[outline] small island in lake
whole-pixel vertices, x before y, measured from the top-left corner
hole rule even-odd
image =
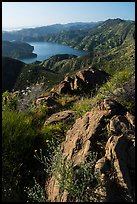
[[[19,59],[32,58],[37,57],[37,54],[33,53],[32,53],[34,49],[34,46],[32,46],[25,42],[15,41],[9,42],[11,41],[2,41],[2,56],[10,57],[12,58]]]

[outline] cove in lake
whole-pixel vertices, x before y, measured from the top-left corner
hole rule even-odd
[[[34,46],[34,51],[32,52],[37,54],[37,57],[33,58],[24,59],[20,59],[20,61],[22,61],[28,64],[36,61],[42,61],[47,59],[54,55],[61,54],[72,54],[78,56],[79,56],[83,55],[87,53],[86,51],[78,50],[76,50],[68,46],[55,43],[45,42],[26,42],[28,43],[33,46]]]

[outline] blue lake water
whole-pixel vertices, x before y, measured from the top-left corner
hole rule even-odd
[[[34,46],[34,51],[32,52],[37,54],[37,57],[35,58],[23,59],[19,59],[22,61],[28,64],[36,61],[42,61],[47,59],[54,55],[59,54],[72,54],[78,56],[80,56],[86,54],[87,52],[79,50],[76,50],[68,46],[55,43],[47,42],[27,42],[31,45]]]

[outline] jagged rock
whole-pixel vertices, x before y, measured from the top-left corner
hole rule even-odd
[[[102,84],[103,81],[106,80],[107,76],[108,78],[108,74],[106,72],[98,70],[98,69],[91,67],[87,68],[89,69],[85,69],[76,73],[76,76],[84,82],[90,86],[93,86],[97,84],[99,85]]]
[[[51,114],[51,118],[50,116],[45,122],[44,125],[55,124],[53,123],[61,122],[65,121],[66,122],[70,120],[72,120],[73,116],[74,118],[75,112],[76,111],[66,110],[68,111],[64,111],[56,113],[52,115]]]
[[[84,162],[88,154],[90,149],[94,144],[96,136],[100,133],[103,127],[103,120],[110,115],[110,110],[104,109],[105,110],[100,110],[99,106],[98,108],[94,108],[91,112],[86,113],[82,118],[77,119],[76,122],[71,129],[67,132],[66,137],[66,141],[61,145],[62,152],[67,158],[67,159],[72,161],[73,162],[73,166],[75,167]],[[48,182],[47,186],[46,191],[48,195],[48,200],[52,202],[57,201],[61,201],[64,196],[66,202],[67,198],[64,194],[64,193],[61,194],[62,196],[59,195],[60,189],[59,185],[53,185],[56,183],[55,178],[51,177]]]
[[[103,104],[106,109],[111,110],[116,108],[117,106],[117,102],[113,100],[108,99],[104,99],[104,104]]]
[[[41,105],[46,102],[46,98],[45,97],[41,97],[37,99],[35,103],[37,105]]]
[[[84,86],[85,84],[83,80],[76,75],[74,79],[74,90],[76,90],[84,88]]]
[[[129,129],[130,129],[130,125],[126,117],[121,115],[117,116],[113,116],[115,117],[111,118],[109,126],[109,130],[111,134],[118,135],[116,136],[123,134],[127,134]]]
[[[57,98],[59,95],[55,92],[51,92],[51,97],[53,98]]]
[[[107,80],[109,75],[105,72],[92,67],[87,68],[89,69],[85,69],[77,72],[75,76],[71,77],[65,77],[65,79],[54,89],[59,93],[71,93],[75,90],[81,90],[88,91],[95,87],[96,85],[100,85],[105,81]]]
[[[135,110],[134,112],[135,108],[135,76],[133,76],[122,88],[118,88],[113,91],[113,95],[114,93],[113,97],[114,99],[120,101],[118,102],[123,101],[127,101],[125,102],[129,103],[130,106],[131,104],[133,108],[132,109],[132,113],[135,114]]]
[[[128,166],[131,168],[129,169],[135,170],[135,141],[135,137],[133,137],[134,139],[131,141],[133,142],[131,147],[128,148]]]
[[[62,143],[61,148],[62,153],[67,159],[67,160],[71,160],[74,169],[78,167],[80,164],[84,163],[90,151],[93,150],[94,152],[95,145],[102,136],[101,134],[104,128],[107,124],[105,119],[109,119],[107,123],[109,123],[108,127],[114,130],[112,137],[111,134],[110,129],[108,133],[109,138],[103,152],[104,156],[98,160],[95,166],[95,171],[99,171],[102,179],[103,173],[105,179],[110,171],[114,170],[117,174],[118,180],[118,186],[120,186],[128,191],[128,193],[132,193],[133,181],[130,177],[130,170],[134,171],[134,166],[135,156],[134,154],[135,150],[134,133],[134,129],[130,129],[131,127],[130,122],[127,118],[126,111],[122,111],[123,115],[118,115],[122,106],[113,100],[105,100],[93,108],[90,112],[88,112],[81,118],[77,119],[75,123],[71,129],[67,132],[66,136],[66,140]],[[54,185],[58,183],[55,178],[51,176],[48,181],[46,189],[48,200],[52,202],[58,201],[64,202],[69,201],[69,196],[67,192],[60,192],[60,185]],[[108,200],[112,201],[115,196],[118,201],[119,196],[118,192],[114,187],[112,192],[108,186],[109,184],[114,185],[111,180],[107,178],[106,183],[106,194],[110,193]],[[123,131],[126,130],[129,134],[123,136]],[[122,131],[121,127],[124,127]],[[63,160],[64,164],[66,160]],[[118,193],[118,196],[114,195]]]
[[[105,156],[108,160],[112,162],[113,160],[113,165],[114,171],[116,171],[118,182],[119,185],[130,195],[132,195],[133,191],[133,186],[132,182],[133,182],[130,176],[130,170],[129,166],[132,166],[132,168],[134,167],[133,162],[134,160],[135,162],[135,154],[131,155],[130,153],[129,155],[129,150],[133,148],[134,149],[134,146],[132,142],[126,137],[122,135],[120,136],[111,136],[108,140],[107,144],[106,145],[106,152]],[[132,160],[131,158],[129,157],[132,157]],[[135,153],[134,151],[132,152]],[[129,159],[130,158],[130,161]]]
[[[122,97],[120,96],[125,94],[125,92],[124,88],[118,88],[114,90],[113,93],[116,97]]]

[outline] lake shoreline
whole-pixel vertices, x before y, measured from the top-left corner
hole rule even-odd
[[[19,60],[27,64],[30,64],[36,62],[34,61],[39,61],[41,62],[48,59],[53,56],[59,54],[70,54],[78,56],[81,56],[87,54],[87,52],[82,50],[78,50],[66,45],[59,44],[59,43],[48,42],[44,41],[46,42],[25,42],[35,47],[34,48],[33,53],[37,54],[37,56],[32,58],[24,58],[26,59],[20,58]]]

